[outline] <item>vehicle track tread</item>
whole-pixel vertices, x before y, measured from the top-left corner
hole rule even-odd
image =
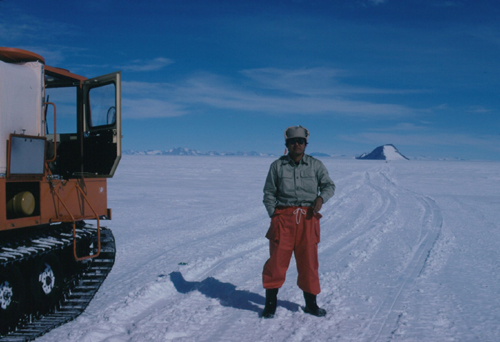
[[[115,241],[111,230],[101,227],[101,252],[99,256],[93,259],[83,273],[77,275],[68,281],[63,298],[55,309],[39,317],[26,316],[15,329],[6,335],[0,335],[0,342],[23,342],[30,341],[78,317],[86,308],[93,298],[113,267],[115,256]],[[29,242],[33,246],[26,247],[27,241],[21,239],[12,246],[0,246],[0,258],[4,258],[4,265],[20,263],[26,258],[36,258],[34,251],[40,254],[63,248],[67,248],[73,243],[72,238],[60,239],[67,235],[62,226],[61,229],[51,233],[43,233],[43,236],[37,236]],[[91,238],[96,240],[96,228],[87,225],[77,230],[78,238]]]

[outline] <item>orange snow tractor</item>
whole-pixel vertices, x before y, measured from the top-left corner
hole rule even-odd
[[[66,70],[46,65],[44,58],[30,51],[0,47],[0,341],[24,341],[31,340],[76,317],[83,312],[112,268],[115,258],[115,245],[112,231],[100,225],[102,220],[111,218],[111,211],[107,206],[107,178],[113,177],[121,157],[121,74],[118,72],[90,79],[72,73]],[[93,220],[91,224],[84,220]]]

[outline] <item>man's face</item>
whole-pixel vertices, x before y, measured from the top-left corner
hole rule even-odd
[[[305,151],[306,144],[306,140],[303,138],[291,138],[293,139],[288,139],[286,144],[289,151],[289,154],[293,157],[297,157],[303,155]]]

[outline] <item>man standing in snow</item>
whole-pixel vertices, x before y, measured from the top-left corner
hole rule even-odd
[[[268,318],[273,318],[276,310],[278,290],[284,283],[291,256],[295,252],[298,274],[297,285],[304,291],[305,304],[304,312],[320,317],[326,315],[326,310],[319,308],[316,302],[316,295],[320,293],[320,288],[318,270],[318,245],[320,238],[319,212],[323,204],[333,196],[335,190],[335,186],[322,162],[304,153],[308,141],[309,131],[301,126],[293,126],[286,129],[285,134],[285,144],[289,151],[288,155],[283,156],[271,164],[264,188],[264,204],[271,218],[271,224],[266,236],[269,240],[270,252],[270,257],[264,265],[263,274],[263,285],[266,290],[266,303],[261,317]]]

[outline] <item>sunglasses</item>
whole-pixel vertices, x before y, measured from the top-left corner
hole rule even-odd
[[[297,142],[300,145],[302,145],[306,143],[306,140],[303,138],[292,138],[287,140],[287,144],[292,145],[296,144]]]

